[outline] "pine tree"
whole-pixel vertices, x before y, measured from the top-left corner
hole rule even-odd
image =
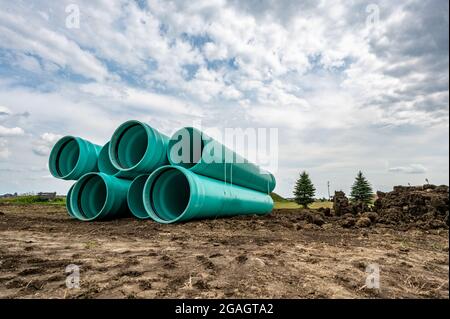
[[[366,179],[361,171],[359,171],[357,175],[354,183],[352,187],[350,196],[353,201],[355,202],[359,202],[364,204],[368,204],[372,201],[373,197],[373,191],[371,186],[367,179]]]
[[[294,191],[295,201],[297,204],[301,205],[305,208],[307,208],[309,204],[313,203],[314,202],[315,190],[316,190],[310,179],[309,175],[304,171],[300,174],[300,178],[297,180]]]

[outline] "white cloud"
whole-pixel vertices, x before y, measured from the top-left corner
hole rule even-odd
[[[17,136],[21,136],[25,134],[24,130],[22,128],[18,127],[14,127],[10,128],[0,125],[0,137],[6,137]]]
[[[423,174],[427,172],[427,171],[426,167],[420,164],[411,164],[407,166],[401,166],[389,168],[389,172],[399,173],[412,174]]]
[[[0,104],[0,116],[9,115],[12,113],[10,109],[4,106],[1,106]]]
[[[32,150],[36,155],[41,156],[48,156],[50,153],[51,149],[56,142],[63,136],[61,135],[50,133],[45,133],[40,136],[38,140],[35,141],[33,145]]]
[[[206,43],[203,49],[205,56],[208,60],[220,60],[224,59],[228,57],[228,52],[226,47],[222,45],[218,45],[211,42],[207,42],[209,43]]]
[[[107,69],[96,59],[94,55],[80,48],[78,44],[60,33],[51,30],[31,19],[27,19],[14,13],[2,10],[0,13],[0,31],[1,37],[0,46],[4,48],[25,52],[30,52],[39,56],[57,65],[61,68],[67,67],[76,73],[95,80],[105,80],[108,76]],[[30,68],[37,68],[36,63],[32,64],[29,59],[23,67]]]

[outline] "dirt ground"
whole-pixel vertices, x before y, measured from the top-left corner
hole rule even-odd
[[[64,207],[45,205],[16,206],[3,204],[0,208],[0,298],[241,298],[449,298],[449,246],[447,229],[424,230],[416,229],[398,230],[378,224],[369,228],[344,228],[337,223],[327,221],[320,226],[303,220],[299,210],[276,210],[270,215],[263,217],[252,216],[200,221],[174,225],[162,225],[149,221],[140,221],[130,218],[105,222],[84,223],[70,219],[66,213]],[[80,266],[80,288],[67,289],[65,281],[68,274],[65,270],[70,263]],[[366,286],[366,266],[375,263],[379,266],[380,289],[371,289]]]

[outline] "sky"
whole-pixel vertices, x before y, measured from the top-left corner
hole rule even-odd
[[[362,170],[375,190],[389,191],[395,185],[424,184],[426,179],[435,184],[449,184],[449,4],[447,0],[363,1],[279,1],[274,0],[126,1],[101,0],[97,1],[0,1],[0,193],[49,191],[66,192],[73,182],[54,179],[48,172],[48,156],[52,146],[63,135],[80,136],[100,145],[106,144],[118,124],[130,119],[139,119],[169,135],[181,127],[195,123],[220,130],[227,128],[273,128],[277,130],[277,166],[272,169],[277,181],[276,192],[289,197],[299,173],[306,169],[316,187],[318,197],[327,196],[327,181],[331,190],[349,190],[358,171]]]

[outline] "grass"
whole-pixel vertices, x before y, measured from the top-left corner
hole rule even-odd
[[[0,199],[0,203],[6,203],[18,205],[31,205],[35,204],[46,205],[52,205],[63,206],[67,203],[65,197],[57,197],[54,201],[41,200],[38,196],[34,195],[29,195],[25,196],[19,196],[11,198],[4,198]],[[286,199],[275,193],[270,193],[274,201],[274,209],[297,209],[302,207],[294,202]],[[308,206],[312,209],[325,208],[332,208],[333,203],[329,201],[317,201]]]
[[[64,206],[66,203],[66,199],[63,197],[58,197],[55,199],[50,201],[48,200],[44,200],[40,198],[36,195],[28,195],[24,196],[20,196],[9,198],[2,198],[0,199],[0,203],[6,203],[18,205],[43,204],[41,205],[59,205]]]
[[[272,198],[274,202],[281,202],[279,203],[285,202],[289,202],[289,201],[278,194],[273,192],[271,193],[270,194],[270,195]]]
[[[303,207],[299,205],[293,201],[288,200],[279,195],[275,193],[270,194],[274,202],[274,208],[277,209],[298,209]],[[313,203],[308,207],[312,209],[325,208],[332,208],[333,204],[331,201],[320,201],[318,200]]]
[[[282,202],[274,201],[274,208],[277,209],[296,209],[301,208],[303,207],[294,202],[290,201],[286,201]],[[331,201],[323,201],[325,202],[319,201],[317,201],[308,206],[308,207],[312,209],[325,208],[332,208],[333,204]]]

